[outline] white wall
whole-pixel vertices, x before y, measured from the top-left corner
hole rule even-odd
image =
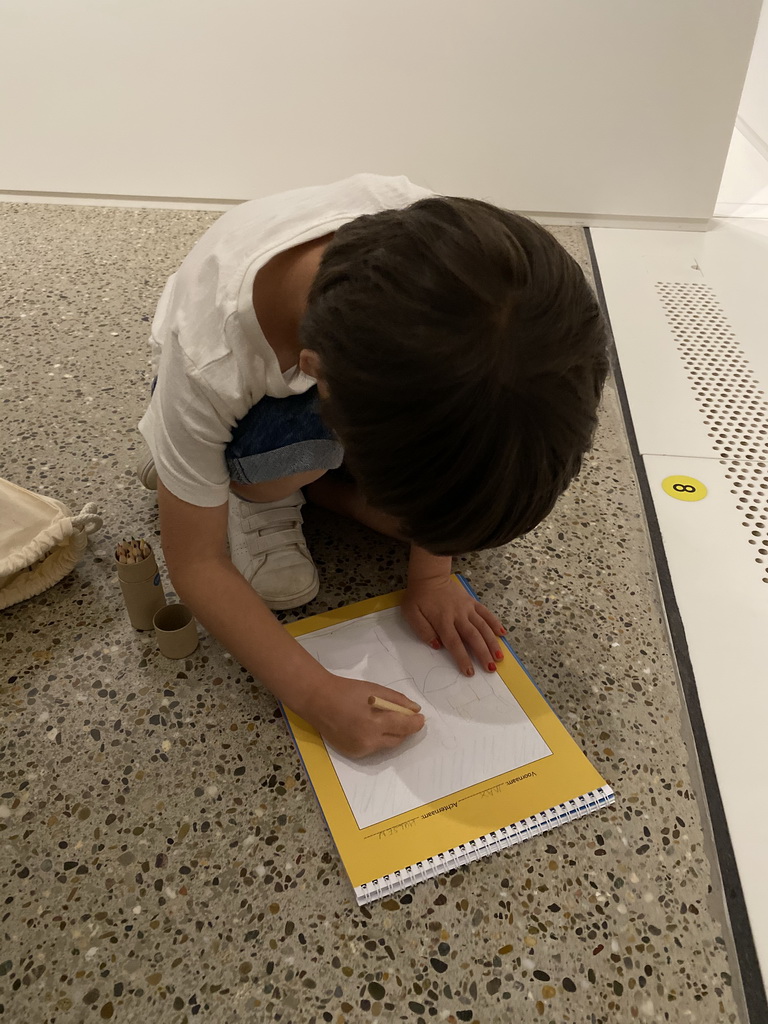
[[[646,217],[704,218],[712,214],[760,7],[759,0],[448,0],[43,0],[5,0],[0,8],[0,94],[2,107],[0,189],[13,190],[237,199],[334,179],[361,170],[404,174],[441,192],[479,196],[520,210]]]
[[[764,4],[757,32],[739,109],[739,124],[753,143],[759,147],[768,159],[768,4]]]

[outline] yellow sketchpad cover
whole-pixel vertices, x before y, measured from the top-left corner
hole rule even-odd
[[[530,778],[516,785],[525,769],[516,770],[472,786],[370,827],[359,829],[322,739],[315,729],[288,708],[284,708],[295,741],[352,884],[356,887],[475,839],[487,833],[606,786],[604,780],[566,730],[509,648],[510,655],[497,665],[497,671],[551,750],[551,755],[537,762]],[[287,630],[293,637],[400,604],[404,591],[367,600],[286,625]]]

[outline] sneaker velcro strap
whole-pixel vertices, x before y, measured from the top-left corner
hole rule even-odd
[[[265,510],[254,508],[253,512],[241,512],[240,521],[244,532],[250,532],[268,527],[273,527],[283,525],[291,526],[302,522],[301,512],[295,507],[289,506]]]
[[[284,547],[295,547],[304,548],[304,539],[300,530],[295,526],[287,530],[271,533],[264,536],[249,535],[247,539],[247,547],[250,554],[254,556],[274,551]]]

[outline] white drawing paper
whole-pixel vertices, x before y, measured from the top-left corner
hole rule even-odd
[[[414,636],[398,608],[391,608],[299,637],[299,642],[328,670],[340,676],[375,682],[397,690],[421,705],[427,722],[423,729],[395,749],[358,760],[348,759],[325,744],[351,809],[361,829],[452,794],[471,785],[488,780],[550,755],[551,751],[496,671],[491,673],[476,669],[474,677],[463,676],[445,649],[435,651]]]

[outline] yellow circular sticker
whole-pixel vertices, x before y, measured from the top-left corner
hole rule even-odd
[[[666,478],[662,482],[663,490],[669,495],[674,498],[685,501],[697,501],[706,497],[708,492],[706,486],[701,482],[693,478],[686,476],[671,476]]]

